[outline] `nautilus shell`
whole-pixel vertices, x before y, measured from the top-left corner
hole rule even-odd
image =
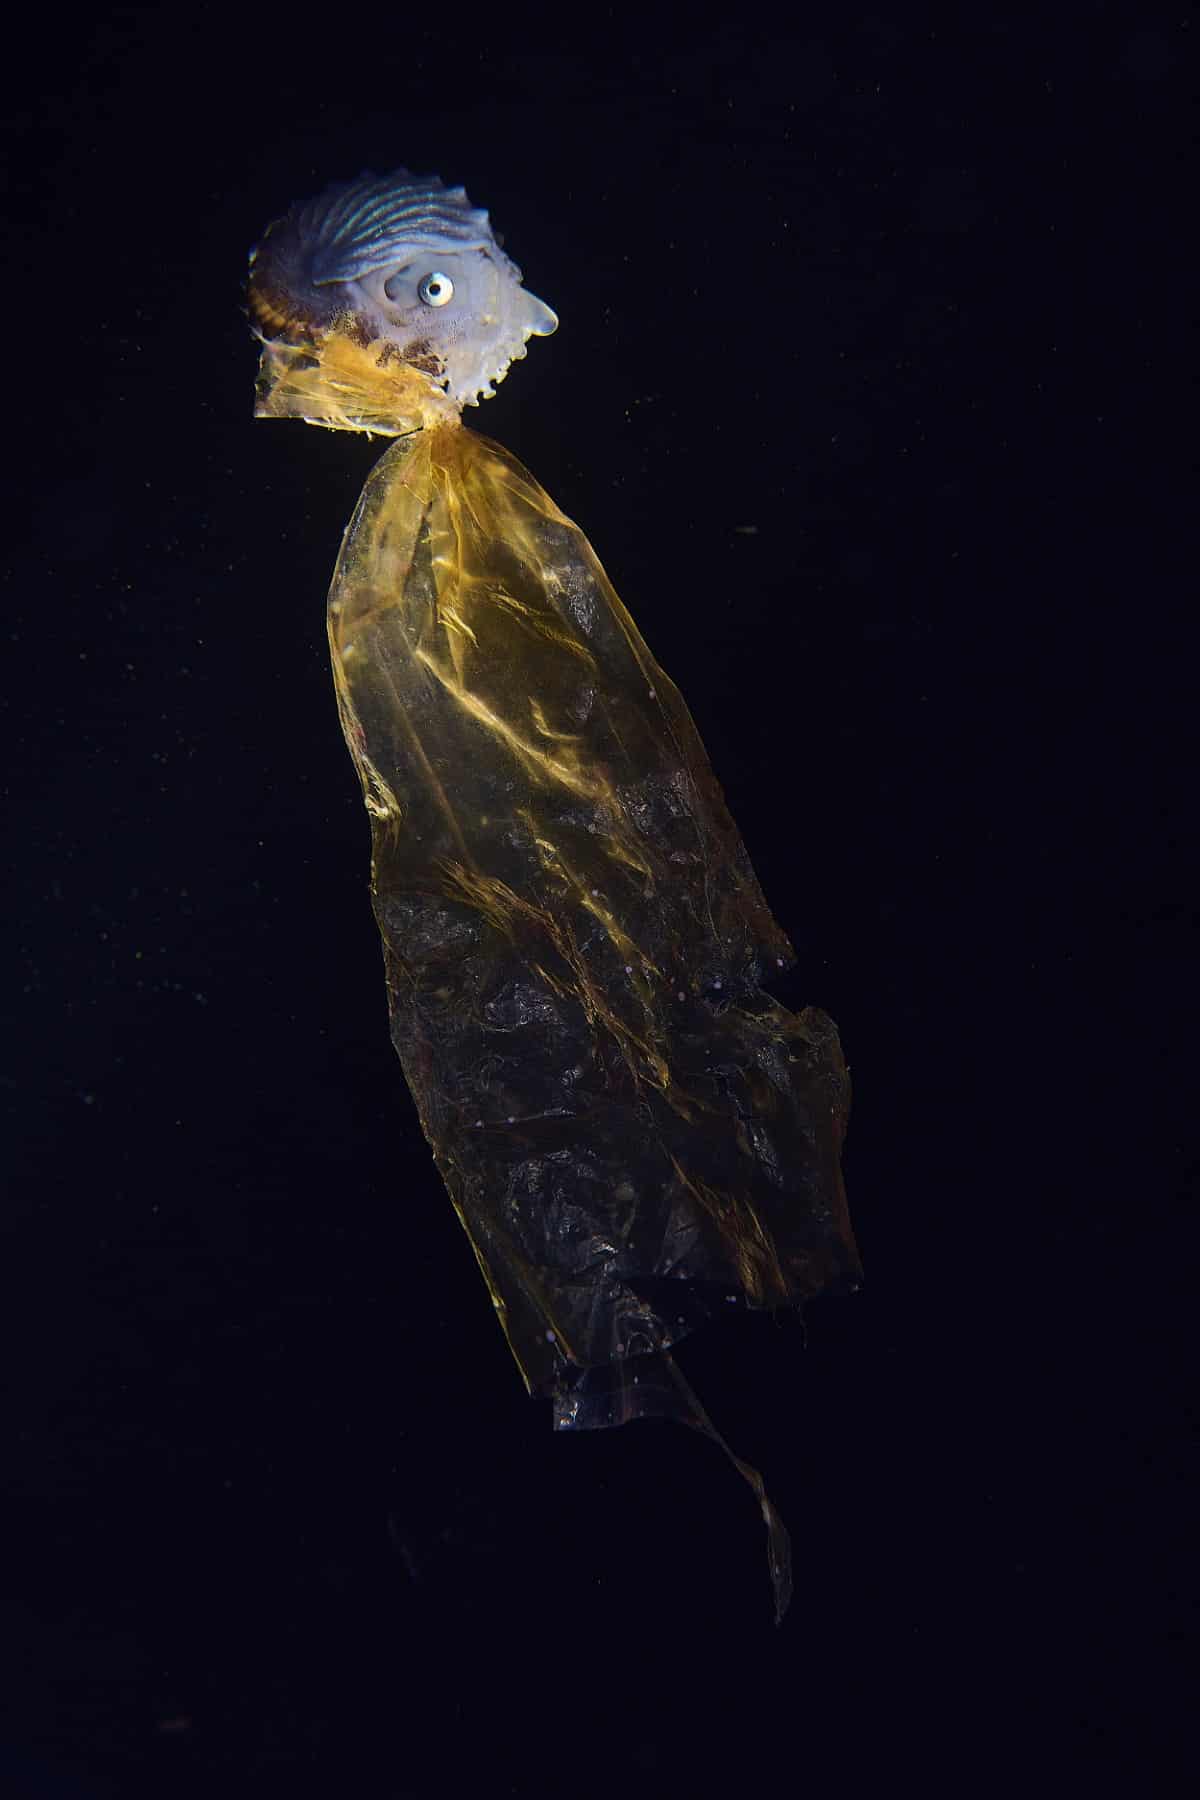
[[[513,360],[523,358],[529,337],[553,333],[559,322],[551,309],[522,287],[520,269],[502,252],[485,211],[471,207],[463,188],[447,189],[437,177],[414,177],[402,170],[383,178],[366,174],[292,210],[269,228],[252,256],[248,298],[252,317],[266,339],[302,344],[335,330],[364,344],[388,346],[406,363],[425,372],[456,407],[491,397]]]

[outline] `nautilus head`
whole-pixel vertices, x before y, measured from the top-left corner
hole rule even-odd
[[[453,405],[473,405],[492,394],[513,360],[523,358],[529,337],[550,335],[559,324],[553,310],[523,288],[520,270],[502,251],[484,210],[472,208],[462,187],[449,189],[436,177],[416,177],[401,169],[384,178],[368,174],[330,188],[270,226],[251,257],[248,295],[252,318],[263,337],[303,346],[339,333],[365,345],[379,342],[440,386]]]

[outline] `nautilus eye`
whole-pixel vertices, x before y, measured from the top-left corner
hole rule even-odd
[[[426,275],[419,284],[418,291],[419,297],[424,304],[434,307],[443,306],[453,297],[454,285],[450,277],[441,271],[435,270]]]

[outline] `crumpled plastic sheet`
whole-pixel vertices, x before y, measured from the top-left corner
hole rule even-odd
[[[347,533],[330,594],[329,631],[341,716],[373,823],[372,894],[385,954],[392,1036],[430,1144],[528,1388],[552,1396],[557,1429],[596,1428],[650,1415],[680,1418],[723,1444],[669,1354],[670,1346],[735,1301],[770,1309],[857,1284],[861,1272],[839,1173],[850,1087],[834,1023],[815,1007],[791,1015],[760,984],[794,959],[770,913],[684,702],[651,655],[584,537],[508,452],[455,424],[400,438],[375,467]],[[777,1613],[787,1604],[787,1538],[754,1470],[738,1462],[766,1516]]]

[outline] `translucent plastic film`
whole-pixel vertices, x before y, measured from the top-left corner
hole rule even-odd
[[[760,991],[760,975],[790,962],[681,696],[655,663],[583,535],[502,448],[453,425],[400,440],[376,466],[347,534],[329,598],[330,639],[342,720],[373,822],[373,900],[385,948],[393,1037],[441,1171],[475,1249],[514,1353],[531,1389],[553,1392],[567,1365],[585,1368],[665,1348],[731,1296],[772,1308],[858,1277],[838,1166],[849,1091],[835,1028],[817,1009],[792,1016]]]

